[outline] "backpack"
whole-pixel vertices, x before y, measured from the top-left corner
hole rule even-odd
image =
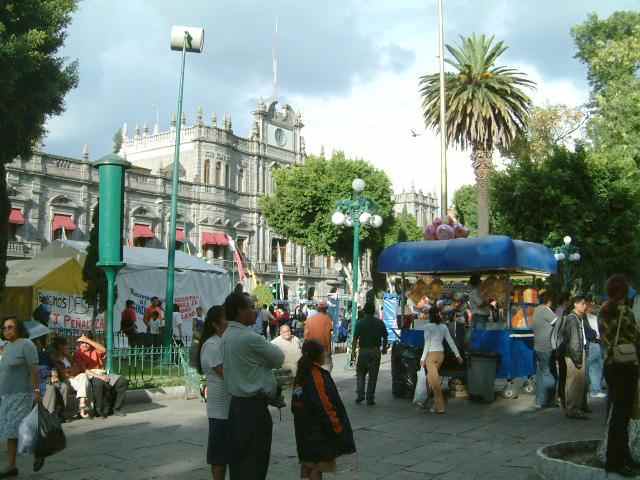
[[[566,316],[563,314],[556,322],[553,327],[551,334],[551,341],[552,351],[556,352],[560,352],[563,350],[565,341],[564,335],[564,331]]]

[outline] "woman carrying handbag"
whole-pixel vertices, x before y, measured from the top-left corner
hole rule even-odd
[[[637,394],[638,384],[638,348],[640,344],[640,332],[631,309],[626,302],[629,287],[625,277],[621,275],[614,275],[607,282],[608,300],[601,309],[599,320],[602,339],[606,352],[604,374],[609,390],[609,409],[607,430],[604,443],[605,467],[606,472],[614,472],[626,477],[633,477],[638,473],[633,469],[634,464],[629,447],[629,426]]]

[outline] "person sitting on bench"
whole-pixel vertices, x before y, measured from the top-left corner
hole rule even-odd
[[[85,336],[77,338],[78,347],[74,356],[74,363],[83,372],[87,374],[91,381],[95,414],[104,418],[113,413],[118,416],[125,416],[122,410],[129,381],[123,376],[115,374],[107,374],[103,367],[106,355],[106,348],[101,344]]]

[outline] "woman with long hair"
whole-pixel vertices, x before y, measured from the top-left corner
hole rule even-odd
[[[198,368],[199,373],[206,375],[207,381],[207,413],[209,420],[209,434],[207,452],[207,463],[211,465],[213,480],[224,480],[226,473],[226,468],[230,461],[228,420],[230,397],[224,384],[222,336],[227,326],[223,306],[219,305],[210,308],[206,316],[199,345],[200,352],[199,357],[200,361]]]
[[[318,341],[308,340],[302,345],[302,356],[299,360],[292,395],[292,407],[298,456],[301,464],[301,479],[320,480],[324,472],[336,472],[336,458],[342,455],[355,453],[356,449],[351,426],[346,411],[330,373],[320,366],[324,363],[324,348]]]
[[[6,341],[0,362],[0,439],[6,441],[8,452],[8,468],[0,472],[0,478],[8,478],[18,476],[18,470],[16,464],[18,429],[21,422],[32,410],[34,403],[42,400],[39,385],[38,360],[38,352],[36,347],[29,339],[28,333],[24,323],[15,316],[7,316],[2,320],[1,327],[2,339]],[[39,471],[44,464],[44,458],[35,458],[34,465],[34,471]]]
[[[439,301],[437,307],[430,310],[430,322],[425,326],[424,335],[425,342],[420,364],[426,371],[428,384],[431,388],[434,394],[434,406],[431,410],[431,413],[445,414],[445,403],[439,370],[443,363],[445,355],[444,342],[446,340],[450,348],[454,353],[460,364],[462,364],[462,358],[447,326],[442,323],[442,316]]]
[[[599,322],[601,336],[605,349],[605,358],[604,375],[608,386],[609,404],[608,426],[604,444],[605,458],[605,469],[609,472],[614,472],[627,477],[632,477],[636,475],[629,446],[628,428],[637,394],[639,373],[637,353],[640,352],[640,333],[631,308],[626,303],[629,286],[624,275],[613,275],[607,282],[608,299],[600,311]],[[635,355],[625,358],[620,354],[621,346],[629,351],[631,346],[635,347]]]

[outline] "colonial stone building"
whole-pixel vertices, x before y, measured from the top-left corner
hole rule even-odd
[[[419,226],[424,229],[429,224],[439,215],[439,206],[435,195],[431,193],[424,193],[422,190],[416,191],[413,186],[409,191],[404,191],[394,195],[394,211],[397,216],[404,212],[411,214],[415,217]]]
[[[258,198],[273,191],[273,171],[303,162],[306,156],[301,117],[290,105],[280,106],[275,100],[267,104],[260,101],[253,113],[253,125],[248,139],[234,134],[230,115],[225,115],[220,125],[215,115],[205,121],[201,108],[191,124],[184,117],[181,138],[179,205],[177,239],[184,250],[225,266],[229,270],[235,269],[228,239],[232,238],[243,253],[250,268],[262,282],[273,282],[277,275],[277,260],[279,248],[291,299],[297,292],[314,287],[317,296],[326,295],[338,281],[332,259],[309,255],[305,249],[282,238],[270,229],[260,211]],[[10,259],[31,257],[52,240],[64,237],[76,240],[88,240],[92,213],[98,202],[98,173],[86,146],[81,158],[69,158],[36,151],[31,158],[19,159],[8,165],[8,179],[12,206],[11,221],[12,237],[9,248]],[[129,131],[124,127],[121,154],[134,165],[125,175],[125,241],[132,245],[165,248],[168,240],[172,164],[175,145],[176,123],[173,117],[168,131],[160,131],[157,124],[151,132],[147,126]]]

